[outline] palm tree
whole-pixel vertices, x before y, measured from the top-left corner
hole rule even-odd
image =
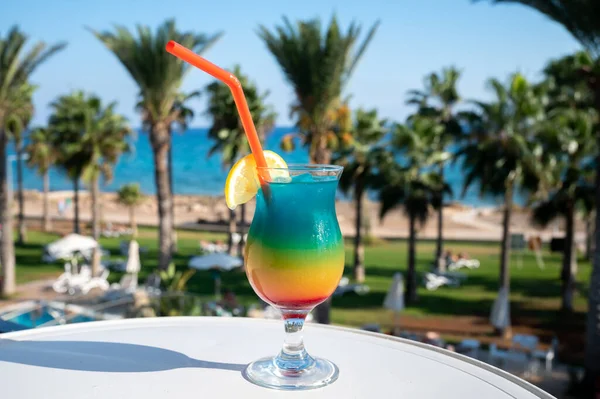
[[[64,138],[70,138],[69,144],[61,146],[61,153],[59,160],[78,182],[80,178],[89,184],[91,190],[92,206],[92,234],[95,240],[100,240],[100,194],[99,181],[102,176],[106,182],[112,178],[112,169],[121,154],[129,149],[126,139],[130,132],[124,117],[114,112],[116,103],[112,103],[105,107],[97,96],[89,96],[82,92],[75,92],[70,95],[61,97],[54,105],[55,113],[51,118],[51,125],[56,133],[55,140],[60,140],[64,142]],[[92,272],[95,276],[99,270],[99,250],[95,250],[92,266]]]
[[[80,181],[87,162],[87,158],[84,153],[79,151],[81,137],[85,128],[86,101],[82,92],[76,92],[69,95],[64,95],[60,97],[51,104],[53,111],[49,118],[49,127],[52,147],[56,148],[56,163],[67,175],[72,180],[74,196],[73,200],[74,208],[74,226],[73,230],[75,234],[80,234],[80,203],[79,199]]]
[[[6,147],[8,139],[5,122],[14,111],[15,90],[19,90],[37,68],[54,54],[64,48],[66,44],[60,44],[49,46],[42,42],[38,42],[26,52],[25,47],[28,37],[15,26],[7,32],[6,36],[0,36],[0,222],[3,233],[0,237],[0,262],[2,270],[1,294],[10,295],[15,292],[15,268],[14,245],[12,237],[12,219],[11,200],[8,196],[8,189],[6,179]]]
[[[250,152],[248,142],[229,89],[223,82],[213,82],[206,87],[206,91],[209,97],[206,113],[213,120],[207,136],[214,142],[208,153],[209,157],[216,153],[220,153],[223,167],[229,168],[239,159]],[[233,73],[239,80],[243,88],[250,111],[259,137],[263,140],[273,130],[276,114],[265,102],[269,92],[261,93],[254,82],[250,81],[248,77],[243,74],[240,68],[237,64],[233,69]],[[234,254],[233,234],[236,230],[236,215],[235,210],[230,210],[229,237],[229,253]],[[245,224],[245,203],[241,207],[241,224]],[[240,240],[239,250],[240,255],[244,240]]]
[[[49,208],[49,170],[56,160],[56,149],[52,142],[52,134],[50,130],[45,128],[36,128],[29,134],[29,143],[25,148],[25,152],[28,156],[27,166],[36,168],[43,177],[43,190],[44,194],[43,207],[43,220],[42,227],[44,232],[50,231],[51,227],[51,222]]]
[[[580,109],[581,110],[594,108],[594,95],[586,81],[582,77],[582,70],[591,66],[593,62],[590,54],[584,51],[580,51],[551,61],[546,66],[543,71],[545,78],[546,79],[539,84],[544,86],[550,100],[548,106],[549,109],[563,108]]]
[[[14,91],[13,106],[13,112],[5,119],[6,129],[7,133],[12,137],[15,145],[17,173],[17,191],[19,211],[18,214],[18,243],[23,244],[26,239],[26,232],[24,216],[23,168],[23,133],[27,128],[33,115],[32,95],[36,88],[26,81],[20,88]]]
[[[82,176],[91,188],[92,200],[92,230],[94,240],[100,240],[100,192],[99,181],[101,177],[108,183],[112,178],[113,169],[121,154],[130,150],[127,141],[127,137],[131,131],[127,124],[125,117],[113,111],[117,103],[111,103],[104,108],[99,98],[91,96],[87,101],[90,105],[85,132],[81,138],[80,149],[87,155],[88,159]],[[92,267],[92,274],[97,276],[100,266],[100,250],[96,247]]]
[[[595,0],[580,0],[576,1],[568,0],[490,0],[495,3],[516,3],[531,7],[561,25],[571,33],[593,57],[594,62],[580,69],[581,74],[594,94],[594,105],[599,116],[600,114],[600,17],[600,3]],[[600,225],[600,212],[596,212],[595,234],[596,240],[595,253],[589,292],[586,349],[584,364],[586,369],[586,386],[591,393],[594,389],[593,385],[600,376],[600,362],[596,361],[600,358],[600,326],[598,322],[600,318],[600,235],[598,229]],[[600,146],[599,144],[596,165],[596,189],[595,208],[600,210]],[[600,143],[600,120],[597,120],[595,129],[596,133],[596,140]]]
[[[389,167],[385,168],[384,179],[379,181],[381,188],[379,194],[380,204],[380,218],[383,219],[389,211],[399,206],[403,206],[404,213],[409,217],[408,251],[405,302],[410,305],[417,301],[416,247],[417,233],[417,225],[425,224],[431,213],[431,209],[438,209],[441,205],[439,193],[445,193],[450,192],[450,188],[444,183],[438,171],[433,168],[443,157],[431,144],[430,138],[437,136],[432,132],[440,127],[436,122],[428,118],[412,117],[407,124],[394,126],[392,143],[404,160],[402,164],[392,163]]]
[[[172,136],[174,132],[183,133],[187,130],[189,122],[194,118],[194,111],[186,105],[190,100],[201,95],[198,90],[188,94],[183,93],[179,93],[173,105],[172,113],[178,116],[176,119],[169,127],[169,135],[172,142]],[[172,144],[169,147],[169,152],[167,157],[169,181],[169,189],[171,197],[174,198],[173,156],[173,148]],[[175,216],[174,210],[176,201],[172,200],[170,208],[170,212],[172,223],[172,253],[177,252],[177,238]],[[150,131],[151,127],[148,120],[143,120],[143,130]],[[144,112],[144,104],[141,100],[136,107],[137,111]]]
[[[581,70],[588,67],[593,64],[591,56],[587,51],[581,51],[571,55],[565,56],[555,60],[551,60],[544,69],[544,74],[546,78],[541,84],[545,85],[550,100],[547,106],[549,112],[553,112],[556,110],[564,111],[565,109],[588,112],[594,108],[594,94],[587,83],[582,77]],[[586,239],[586,249],[585,257],[592,262],[592,258],[594,235],[594,210],[582,209],[585,221]],[[591,174],[585,178],[590,185],[593,181],[594,175]],[[557,151],[564,154],[564,151]]]
[[[298,21],[294,26],[287,18],[283,18],[283,26],[277,26],[273,32],[261,25],[258,34],[278,63],[295,92],[296,99],[291,108],[291,113],[296,116],[296,123],[304,145],[308,147],[311,163],[329,164],[331,160],[331,145],[336,142],[331,126],[335,124],[336,110],[340,105],[342,93],[359,61],[374,36],[379,25],[378,21],[370,28],[364,40],[358,44],[362,26],[352,22],[345,33],[341,31],[335,15],[330,22],[326,31],[322,30],[321,22],[317,19],[305,21]]]
[[[386,150],[382,141],[387,132],[385,120],[380,120],[376,110],[366,111],[360,109],[355,112],[355,121],[350,138],[351,142],[350,147],[342,151],[334,162],[343,166],[344,171],[340,180],[340,188],[347,193],[352,189],[355,203],[355,229],[353,274],[355,281],[363,283],[365,278],[364,259],[364,249],[362,239],[362,223],[365,216],[363,212],[364,195],[368,190],[376,187],[376,182],[382,170],[386,170],[384,164],[388,164],[393,162],[390,152]]]
[[[589,112],[570,109],[557,109],[552,114],[538,136],[549,159],[543,163],[552,168],[555,175],[555,184],[549,195],[534,206],[533,220],[545,226],[559,216],[564,217],[566,229],[561,276],[562,284],[562,309],[569,312],[573,312],[573,298],[575,287],[576,264],[577,260],[575,242],[575,216],[578,209],[588,213],[592,211],[594,203],[594,187],[590,182],[589,175],[593,173],[593,166],[589,161],[589,156],[596,151],[596,143],[593,139],[594,132],[593,127],[595,115]]]
[[[123,185],[118,192],[118,201],[129,208],[130,216],[130,221],[132,232],[133,238],[136,238],[138,233],[136,219],[135,214],[135,210],[136,206],[142,202],[143,198],[140,188],[139,184],[134,183]]]
[[[543,101],[535,89],[521,74],[514,74],[506,86],[496,79],[491,79],[488,83],[495,97],[492,102],[474,102],[477,112],[463,114],[469,119],[470,139],[458,153],[462,157],[465,174],[464,193],[475,181],[479,182],[480,195],[490,195],[504,198],[503,228],[500,261],[500,292],[508,292],[510,284],[509,264],[510,248],[510,223],[513,205],[514,193],[520,189],[526,187],[536,190],[541,172],[531,144],[535,135],[534,126],[543,118]],[[507,329],[499,329],[501,333],[507,333]]]
[[[171,261],[173,245],[172,195],[168,169],[168,157],[171,144],[171,126],[179,119],[179,110],[175,105],[180,95],[179,91],[184,77],[190,69],[190,65],[181,61],[164,50],[168,40],[174,40],[199,54],[204,52],[221,37],[221,33],[206,35],[193,32],[183,32],[177,29],[174,20],[166,20],[154,34],[148,26],[138,26],[136,36],[123,26],[117,26],[114,32],[100,32],[91,30],[94,35],[118,58],[140,89],[140,102],[143,122],[147,126],[154,155],[155,171],[155,179],[159,221],[159,268],[166,269]]]
[[[456,106],[461,100],[458,92],[457,85],[461,75],[460,71],[453,66],[442,70],[441,74],[433,73],[426,76],[424,80],[424,91],[414,90],[409,91],[409,97],[406,103],[418,106],[417,115],[433,118],[445,128],[438,130],[439,135],[432,143],[437,151],[444,152],[448,150],[448,146],[454,142],[462,132],[455,110]],[[438,212],[438,227],[436,247],[436,265],[438,269],[445,266],[445,261],[442,256],[443,250],[443,206],[440,206]],[[440,177],[444,180],[444,169],[447,159],[438,164]],[[443,197],[439,201],[443,204]]]
[[[585,81],[582,80],[579,71],[583,65],[590,65],[591,59],[587,52],[579,52],[550,62],[544,70],[545,80],[540,85],[544,86],[549,98],[547,105],[548,122],[542,124],[539,138],[544,148],[546,166],[555,172],[554,183],[550,195],[539,202],[533,213],[534,220],[543,225],[560,216],[564,216],[566,228],[565,243],[561,275],[562,285],[562,310],[572,311],[572,301],[574,292],[577,267],[577,258],[574,243],[575,216],[578,209],[589,216],[593,210],[593,167],[588,160],[597,152],[593,129],[596,116],[593,106],[593,95]]]

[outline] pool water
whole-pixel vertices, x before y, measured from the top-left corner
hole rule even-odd
[[[67,323],[69,324],[74,323],[88,322],[96,320],[95,318],[82,314],[68,314],[66,317],[64,310],[46,305],[42,305],[27,309],[22,312],[11,312],[2,317],[5,320],[29,328],[34,328],[46,325],[57,325]]]
[[[44,324],[54,320],[55,319],[50,312],[50,308],[46,307],[41,308],[32,310],[28,312],[23,313],[11,318],[5,320],[30,328],[33,328]]]

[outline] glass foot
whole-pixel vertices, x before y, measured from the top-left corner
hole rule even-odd
[[[271,357],[258,360],[248,365],[244,372],[244,376],[250,381],[260,386],[274,389],[285,390],[305,390],[319,388],[330,384],[337,380],[339,374],[339,370],[336,365],[326,359],[315,358],[308,367],[300,369],[284,369],[276,366],[276,357]]]

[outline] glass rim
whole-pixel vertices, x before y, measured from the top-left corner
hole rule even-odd
[[[288,164],[287,167],[257,167],[257,169],[262,170],[270,170],[293,171],[297,171],[328,172],[339,172],[343,170],[343,166],[338,165],[324,164]]]

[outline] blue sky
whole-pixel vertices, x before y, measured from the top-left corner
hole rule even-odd
[[[0,33],[4,34],[10,25],[17,24],[33,39],[52,43],[63,40],[69,43],[67,49],[54,57],[35,72],[32,80],[40,86],[35,96],[36,113],[33,124],[44,124],[49,114],[48,104],[57,96],[75,89],[82,89],[98,94],[106,101],[119,101],[118,110],[128,117],[134,126],[139,126],[139,118],[134,109],[137,90],[129,76],[113,55],[98,42],[83,26],[106,30],[119,23],[131,28],[139,23],[155,27],[168,17],[175,17],[179,27],[207,33],[224,32],[223,38],[203,56],[217,64],[227,68],[238,62],[260,88],[271,92],[269,100],[279,114],[278,125],[290,125],[289,107],[294,95],[276,63],[255,33],[259,23],[274,28],[284,14],[293,20],[319,17],[326,22],[335,11],[344,27],[354,20],[363,24],[364,31],[377,20],[381,19],[381,26],[371,45],[352,78],[346,94],[352,94],[352,107],[377,108],[382,116],[396,120],[403,120],[411,109],[404,104],[406,90],[421,87],[424,74],[453,64],[464,71],[459,87],[463,98],[486,98],[485,81],[489,77],[505,77],[518,70],[534,80],[547,60],[576,50],[580,47],[563,28],[528,9],[520,6],[492,6],[484,2],[472,4],[470,0],[310,0],[294,1],[272,0],[187,0],[113,0],[91,1],[61,0],[3,0],[0,15]],[[183,90],[196,90],[208,84],[212,78],[194,70],[184,82]],[[191,104],[197,114],[192,126],[207,126],[208,122],[203,113],[205,102],[201,99]]]

